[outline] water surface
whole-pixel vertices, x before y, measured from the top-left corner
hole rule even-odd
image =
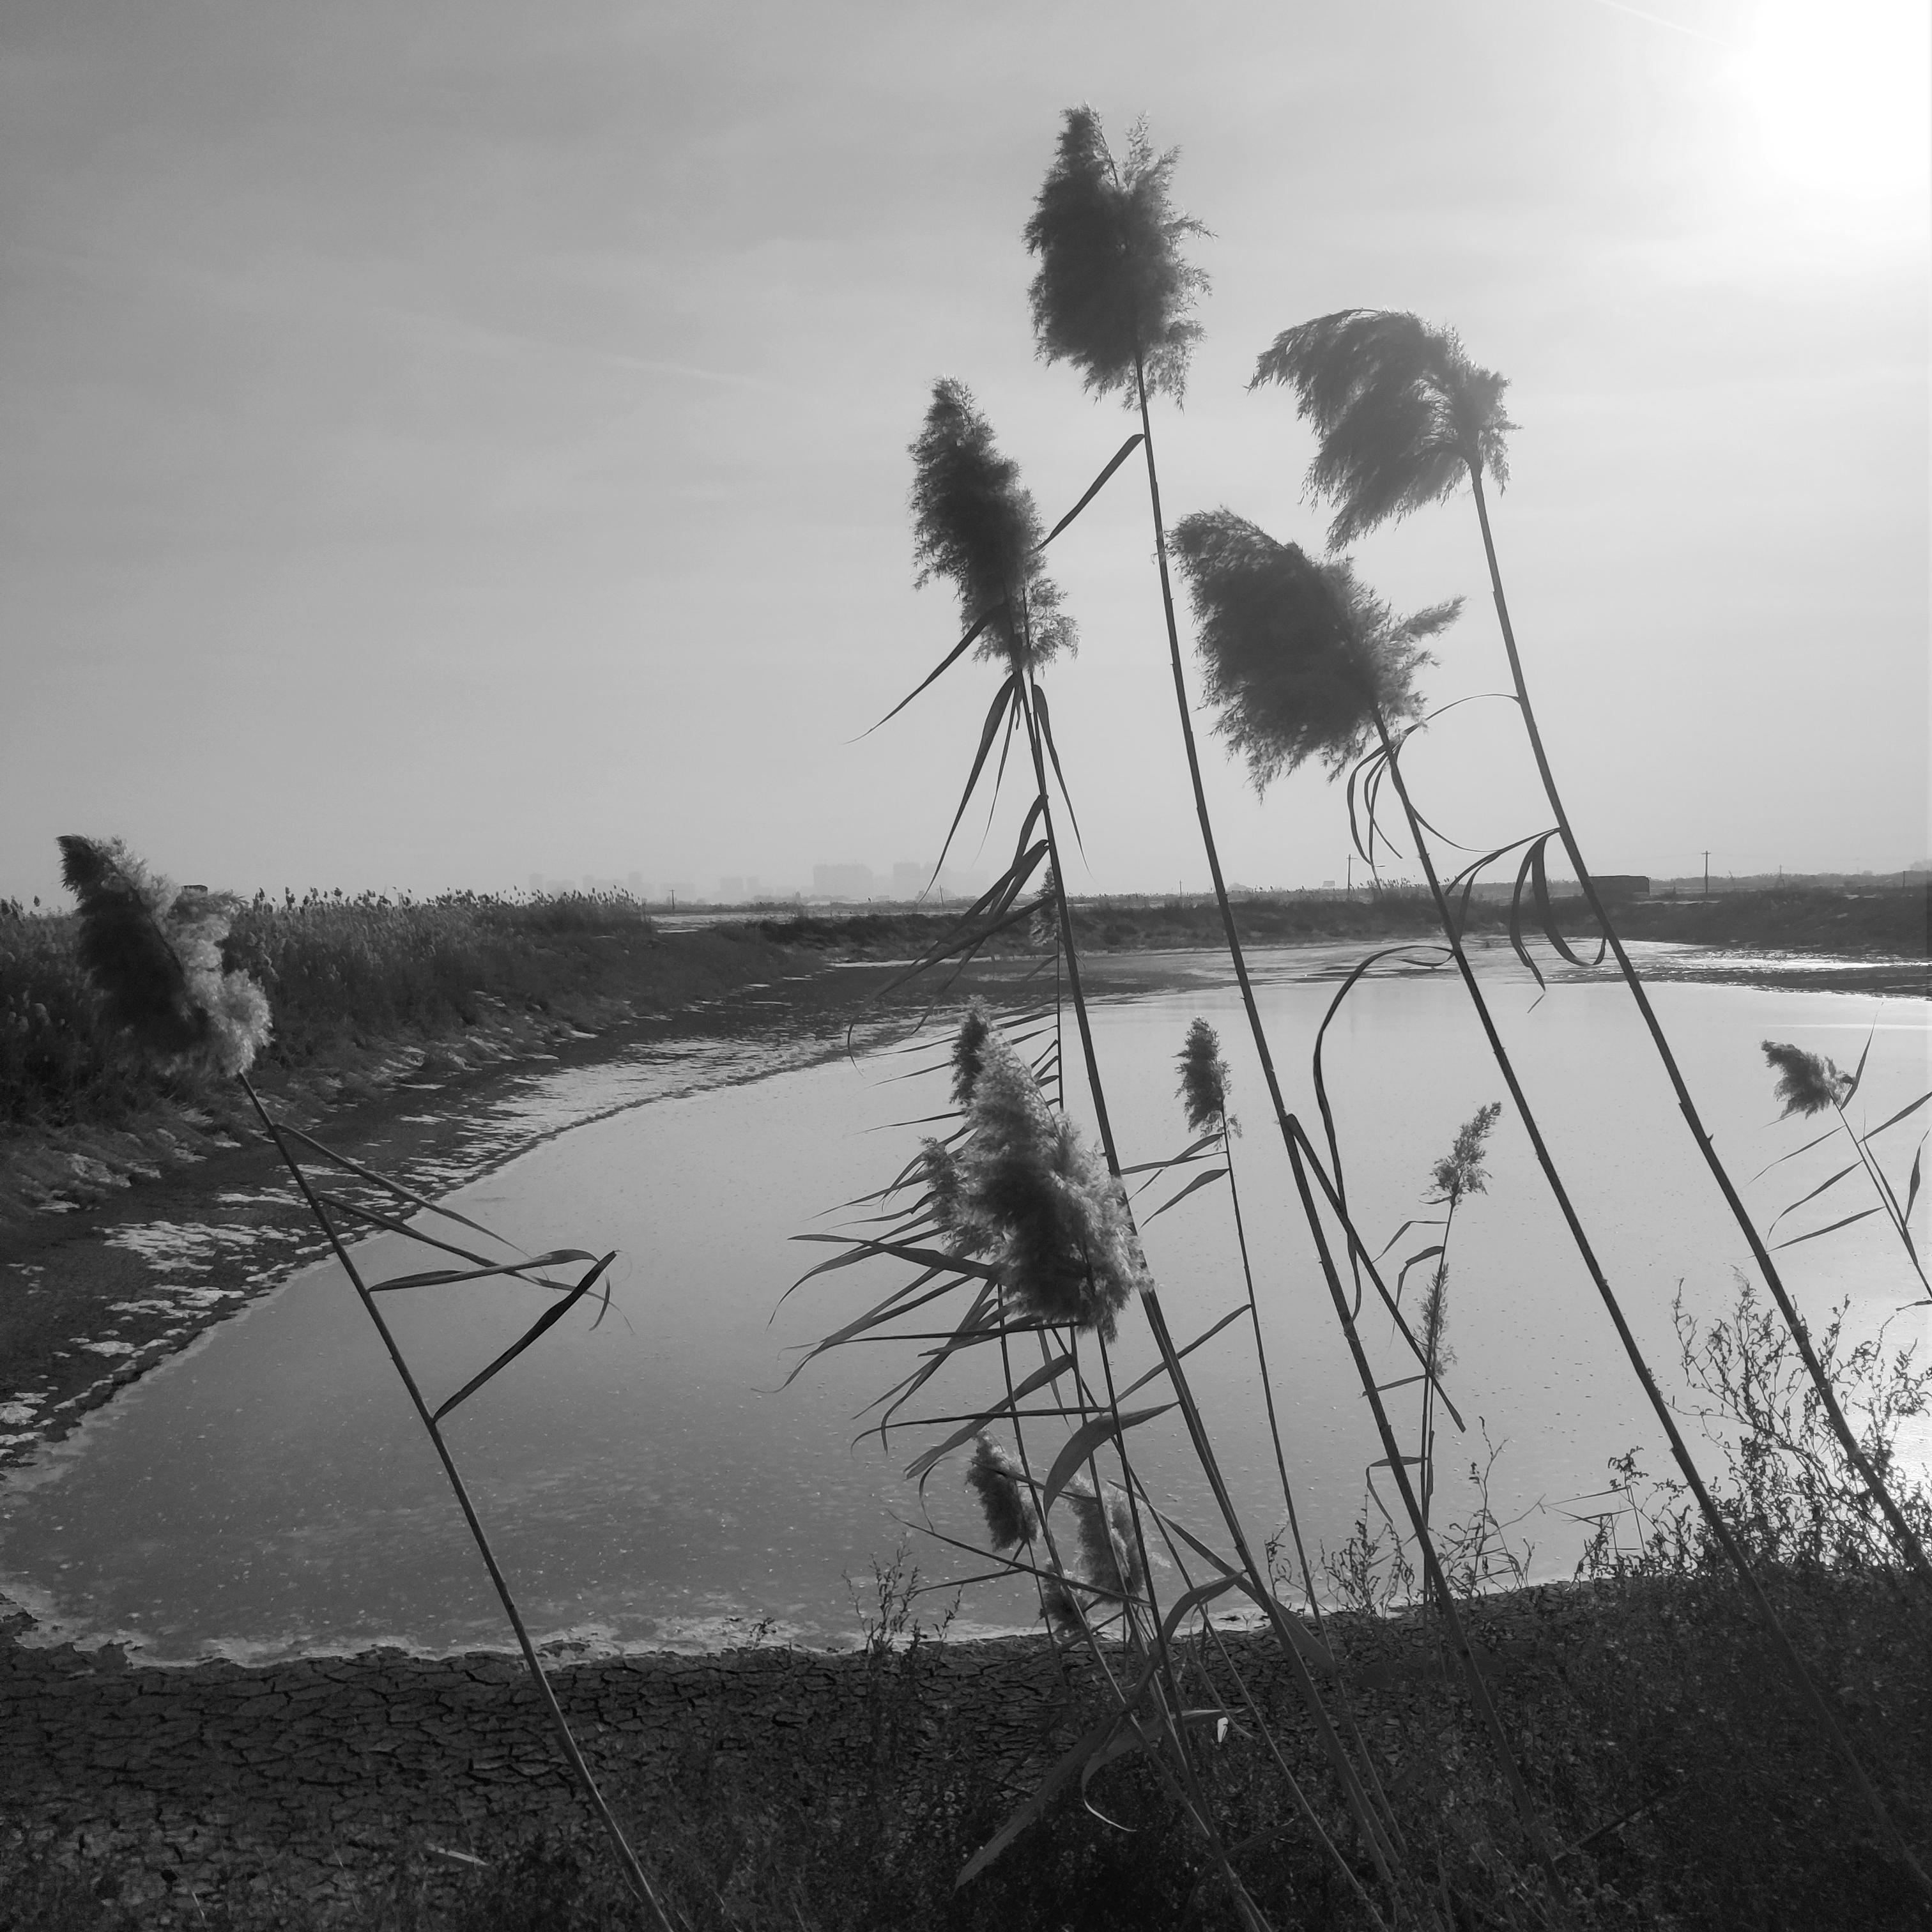
[[[755,1078],[655,1097],[569,1130],[451,1199],[527,1246],[621,1247],[612,1313],[572,1315],[452,1420],[450,1435],[532,1625],[546,1636],[637,1646],[725,1642],[760,1624],[810,1643],[850,1639],[854,1595],[902,1540],[931,1579],[982,1568],[911,1526],[974,1537],[956,1461],[919,1492],[898,1473],[932,1432],[863,1438],[870,1403],[916,1366],[915,1344],[866,1343],[818,1358],[785,1385],[801,1346],[854,1316],[902,1277],[877,1265],[783,1291],[824,1250],[789,1239],[895,1173],[944,1100],[939,1084],[900,1079],[914,1060],[882,1052]],[[0,1586],[35,1611],[47,1637],[118,1638],[163,1660],[402,1643],[435,1650],[505,1642],[500,1616],[430,1450],[360,1306],[334,1267],[314,1268],[131,1389],[0,1491]],[[1492,1143],[1490,1190],[1458,1216],[1452,1261],[1450,1388],[1469,1430],[1442,1438],[1442,1508],[1455,1512],[1467,1467],[1497,1447],[1490,1497],[1540,1575],[1568,1575],[1608,1456],[1636,1448],[1650,1469],[1666,1464],[1659,1435],[1536,1169],[1520,1125],[1506,1112]],[[1502,952],[1482,959],[1519,1066],[1603,1260],[1652,1358],[1683,1401],[1671,1305],[1707,1318],[1729,1304],[1747,1252],[1702,1168],[1619,986],[1580,977],[1539,993]],[[1196,1013],[1222,1029],[1246,1129],[1234,1154],[1302,1522],[1311,1544],[1338,1546],[1366,1507],[1365,1468],[1380,1454],[1289,1186],[1234,995],[1204,955],[1183,991],[1102,1000],[1097,1040],[1124,1161],[1148,1160],[1183,1144],[1172,1058]],[[1458,982],[1415,973],[1360,986],[1331,1030],[1328,1068],[1354,1205],[1376,1246],[1424,1206],[1430,1168],[1465,1118],[1503,1092]],[[1778,1123],[1758,1042],[1787,1038],[1850,1064],[1876,1027],[1862,1117],[1874,1124],[1928,1084],[1925,1007],[1906,999],[1688,983],[1658,986],[1654,998],[1720,1145],[1740,1180],[1808,1138],[1816,1124]],[[1876,1219],[1790,1252],[1786,1280],[1814,1322],[1849,1299],[1849,1330],[1925,1340],[1904,1262]],[[419,1291],[387,1304],[433,1400],[458,1387],[538,1312],[532,1290],[495,1283]],[[1225,1466],[1258,1541],[1281,1516],[1250,1338],[1238,1324],[1190,1359]],[[1145,1242],[1177,1334],[1197,1334],[1240,1299],[1239,1268],[1220,1189],[1149,1223]],[[1262,956],[1263,1003],[1292,1099],[1316,1129],[1306,1046],[1335,989],[1329,960]],[[1183,1443],[1163,1420],[1137,1436],[1151,1488],[1204,1532],[1208,1514]],[[1826,1148],[1746,1189],[1761,1222],[1838,1165]],[[938,1377],[917,1405],[924,1414],[967,1413],[992,1395],[992,1363]],[[967,1591],[968,1628],[1024,1624],[1027,1594],[1005,1582]],[[1109,1365],[1120,1384],[1153,1365],[1142,1323],[1130,1310]],[[1408,1373],[1379,1317],[1364,1324],[1383,1376]],[[386,1237],[364,1253],[376,1275],[410,1266]],[[1390,1398],[1412,1430],[1413,1390]]]

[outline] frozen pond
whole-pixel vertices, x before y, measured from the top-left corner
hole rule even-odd
[[[898,1081],[908,1060],[883,1054],[652,1100],[572,1129],[452,1199],[528,1247],[621,1248],[614,1312],[595,1328],[585,1303],[451,1422],[450,1436],[533,1630],[640,1646],[728,1642],[761,1620],[804,1642],[842,1642],[856,1630],[850,1588],[903,1541],[929,1578],[977,1568],[911,1530],[922,1502],[899,1472],[933,1433],[856,1442],[867,1404],[914,1366],[912,1346],[863,1345],[820,1358],[782,1388],[797,1347],[838,1325],[904,1278],[879,1264],[811,1282],[778,1308],[785,1286],[828,1250],[791,1244],[831,1206],[884,1184],[916,1145],[919,1130],[889,1124],[941,1109],[940,1083]],[[135,1386],[0,1492],[0,1587],[34,1610],[50,1637],[127,1640],[162,1660],[401,1643],[434,1650],[506,1642],[499,1611],[430,1450],[359,1306],[334,1266],[315,1268]],[[1568,1576],[1582,1534],[1562,1506],[1601,1488],[1606,1458],[1636,1447],[1647,1469],[1665,1468],[1664,1447],[1514,1120],[1507,1111],[1492,1142],[1490,1191],[1459,1215],[1452,1259],[1450,1388],[1471,1433],[1442,1432],[1438,1514],[1456,1513],[1482,1426],[1498,1445],[1492,1502],[1535,1547],[1535,1574]],[[1480,956],[1520,1071],[1610,1276],[1667,1386],[1679,1390],[1672,1298],[1707,1316],[1729,1304],[1745,1250],[1694,1151],[1620,986],[1576,977],[1538,993],[1502,950]],[[1364,1466],[1380,1454],[1304,1232],[1232,991],[1204,957],[1188,991],[1103,1000],[1096,1029],[1124,1161],[1173,1154],[1186,1138],[1174,1096],[1173,1056],[1196,1013],[1220,1028],[1247,1130],[1235,1154],[1304,1530],[1333,1549],[1362,1508]],[[1374,1246],[1421,1213],[1430,1166],[1478,1106],[1504,1095],[1459,983],[1444,973],[1365,983],[1333,1029],[1328,1064],[1355,1210]],[[1671,982],[1654,998],[1719,1144],[1742,1182],[1820,1124],[1778,1120],[1759,1041],[1787,1039],[1850,1064],[1877,1028],[1858,1115],[1872,1125],[1930,1084],[1924,1004],[1865,994]],[[1904,1259],[1876,1219],[1790,1251],[1785,1279],[1814,1322],[1849,1297],[1848,1331],[1927,1341]],[[386,1303],[433,1400],[455,1388],[524,1327],[542,1304],[529,1288],[487,1284],[415,1292]],[[1198,1333],[1241,1294],[1222,1190],[1214,1189],[1151,1223],[1145,1241],[1177,1336]],[[1233,1327],[1192,1358],[1196,1385],[1257,1542],[1280,1515],[1246,1328]],[[1283,1078],[1318,1140],[1306,1048],[1334,986],[1294,952],[1262,956],[1264,1008]],[[1206,1534],[1208,1521],[1184,1450],[1162,1423],[1138,1433],[1150,1484]],[[1826,1147],[1745,1188],[1760,1222],[1840,1164]],[[1007,1583],[969,1589],[958,1629],[1025,1624],[1030,1594]],[[990,1362],[938,1378],[920,1413],[967,1412],[992,1396]],[[974,1534],[956,1458],[934,1474],[923,1500],[940,1527]],[[1113,1367],[1130,1381],[1154,1359],[1138,1312],[1127,1311]],[[386,1237],[362,1251],[376,1275],[422,1265]],[[1865,1206],[1847,1183],[1788,1232]],[[1386,1378],[1407,1372],[1377,1318],[1364,1322]],[[1887,1136],[1900,1174],[1916,1135]]]

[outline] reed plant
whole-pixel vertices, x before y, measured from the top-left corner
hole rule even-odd
[[[1173,207],[1171,185],[1178,151],[1156,155],[1143,123],[1133,128],[1124,164],[1114,160],[1094,111],[1085,106],[1066,111],[1058,147],[1024,236],[1041,264],[1030,292],[1036,345],[1043,360],[1073,362],[1095,394],[1120,392],[1139,412],[1160,588],[1178,719],[1200,834],[1226,944],[1272,1105],[1355,1368],[1405,1502],[1413,1503],[1393,1427],[1319,1224],[1321,1210],[1309,1169],[1320,1164],[1286,1104],[1246,964],[1205,795],[1176,621],[1148,398],[1162,390],[1178,404],[1184,392],[1188,357],[1201,332],[1189,312],[1208,280],[1180,252],[1184,242],[1208,233],[1204,224]],[[1289,698],[1294,734],[1280,759],[1316,755],[1338,766],[1359,752],[1369,725],[1354,682],[1369,661],[1358,640],[1353,665],[1336,680],[1327,656],[1298,656],[1311,676]],[[1404,716],[1409,683],[1425,657],[1420,644],[1454,619],[1453,605],[1379,628],[1372,667],[1384,715]],[[1512,1774],[1525,1828],[1556,1898],[1562,1891],[1520,1778]],[[1459,1636],[1474,1696],[1494,1719],[1478,1669]],[[1426,1564],[1434,1562],[1418,1510],[1410,1510]],[[1341,1210],[1337,1180],[1318,1174],[1319,1190]],[[1352,1272],[1361,1244],[1348,1227],[1346,1252]],[[1510,1759],[1508,1743],[1492,1722],[1497,1748]],[[1174,548],[1185,558],[1188,546],[1178,530]],[[1117,465],[1134,447],[1132,438],[1113,460]]]
[[[1500,1102],[1484,1105],[1460,1128],[1450,1150],[1434,1164],[1430,1177],[1435,1190],[1428,1204],[1444,1208],[1441,1240],[1408,1258],[1404,1270],[1420,1260],[1434,1262],[1427,1279],[1420,1318],[1424,1350],[1418,1454],[1424,1520],[1427,1523],[1436,1486],[1436,1398],[1439,1377],[1454,1359],[1446,1339],[1448,1324],[1448,1255],[1457,1210],[1466,1199],[1486,1192],[1488,1173],[1484,1164],[1486,1141],[1502,1112]],[[1398,1277],[1397,1298],[1400,1301],[1402,1281]]]
[[[1043,360],[1070,360],[1082,370],[1088,389],[1102,396],[1119,390],[1138,409],[1141,424],[1094,488],[1139,443],[1144,452],[1159,581],[1178,713],[1198,825],[1226,944],[1300,1201],[1352,1360],[1428,1567],[1438,1571],[1388,1417],[1322,1223],[1317,1190],[1342,1217],[1349,1267],[1355,1271],[1360,1244],[1336,1188],[1286,1106],[1255,998],[1226,883],[1202,777],[1176,621],[1148,398],[1160,389],[1180,400],[1190,352],[1200,332],[1188,313],[1207,280],[1180,253],[1183,242],[1207,232],[1202,224],[1174,208],[1170,188],[1178,154],[1155,154],[1143,124],[1133,129],[1124,165],[1114,160],[1092,109],[1083,106],[1065,114],[1059,145],[1024,236],[1041,264],[1030,291],[1036,346]],[[1559,1911],[1563,1890],[1523,1780],[1444,1592],[1442,1597],[1453,1640],[1508,1774],[1524,1832]]]
[[[988,1557],[1035,1578],[1049,1620],[1091,1647],[1102,1624],[1127,1644],[1127,1678],[1114,1680],[1116,1716],[1082,1740],[962,1876],[980,1870],[1066,1781],[1128,1750],[1141,1751],[1184,1802],[1241,1916],[1252,1911],[1201,1797],[1192,1734],[1203,1714],[1184,1704],[1174,1638],[1190,1622],[1212,1640],[1206,1605],[1232,1588],[1248,1595],[1274,1632],[1384,1883],[1396,1886],[1398,1856],[1383,1800],[1334,1730],[1307,1665],[1313,1640],[1289,1623],[1235,1510],[1182,1359],[1208,1335],[1178,1345],[1169,1329],[1127,1207],[1066,899],[1048,761],[1065,791],[1038,669],[1069,641],[1057,596],[1042,596],[1040,551],[1086,506],[1124,456],[1118,454],[1072,512],[1048,534],[961,386],[941,382],[914,450],[915,553],[923,576],[946,575],[959,594],[964,634],[920,691],[977,643],[1003,670],[953,824],[956,829],[998,740],[1024,734],[1034,789],[1007,872],[909,970],[908,978],[971,954],[994,932],[1050,912],[1095,1117],[1101,1160],[1089,1164],[1077,1136],[1040,1090],[1040,1073],[970,1013],[952,1055],[959,1126],[870,1201],[885,1207],[902,1188],[917,1190],[885,1234],[836,1238],[845,1251],[812,1273],[886,1257],[920,1270],[911,1282],[819,1345],[842,1346],[955,1288],[970,1292],[968,1312],[916,1374],[892,1392],[878,1427],[950,1424],[953,1432],[909,1471],[922,1481],[943,1456],[974,1442],[968,1480],[986,1513]],[[1155,1504],[1136,1474],[1128,1432],[1174,1409],[1234,1550],[1231,1564]],[[949,1358],[993,1342],[1000,1348],[1005,1400],[970,1414],[898,1420],[904,1403]],[[1110,1330],[1130,1298],[1145,1315],[1161,1364],[1131,1390],[1114,1385]],[[1043,1420],[1072,1427],[1042,1480],[1024,1426]],[[1155,1540],[1181,1578],[1181,1594],[1163,1610],[1150,1556]],[[1122,1404],[1151,1380],[1166,1382],[1172,1401],[1130,1411]],[[1016,1382],[1012,1347],[1030,1335],[1042,1367]],[[1045,890],[1030,901],[1020,895],[1042,866]],[[1118,1485],[1100,1476],[1100,1450],[1119,1469]],[[1051,1384],[1054,1400],[1029,1410],[1024,1400]],[[1013,1430],[1011,1454],[989,1434],[996,1425]],[[1055,1534],[1055,1505],[1064,1507],[1072,1534]],[[1034,610],[1046,611],[1053,628],[1034,632]],[[1197,1584],[1188,1566],[1205,1562],[1210,1574]],[[1083,1334],[1098,1376],[1082,1364]]]
[[[93,990],[100,1023],[132,1050],[170,1070],[193,1069],[238,1082],[367,1313],[434,1449],[572,1771],[607,1834],[628,1886],[667,1932],[674,1928],[592,1775],[550,1687],[525,1623],[456,1462],[446,1421],[593,1292],[616,1256],[565,1247],[532,1256],[483,1226],[274,1118],[248,1076],[271,1034],[272,1015],[266,992],[246,970],[224,966],[223,948],[235,915],[232,902],[199,887],[181,890],[147,869],[118,841],[62,837],[62,879],[78,902],[75,956]],[[550,1297],[550,1304],[508,1348],[433,1408],[376,1298],[429,1288],[507,1278]],[[439,1265],[374,1280],[365,1276],[350,1246],[351,1231],[388,1232],[434,1252]],[[574,1280],[556,1274],[589,1264]]]
[[[1456,334],[1405,312],[1352,309],[1325,315],[1282,332],[1258,358],[1251,386],[1286,386],[1318,440],[1306,479],[1310,493],[1336,508],[1328,534],[1330,550],[1342,548],[1383,524],[1469,487],[1516,700],[1555,828],[1532,848],[1539,876],[1547,839],[1558,840],[1670,1081],[1688,1130],[1749,1248],[1767,1288],[1788,1325],[1843,1454],[1877,1498],[1906,1562],[1932,1585],[1932,1558],[1862,1452],[1816,1356],[1802,1318],[1700,1114],[1682,1071],[1583,855],[1557,784],[1527,686],[1501,574],[1484,479],[1506,484],[1508,436],[1515,428],[1502,408],[1508,379],[1474,362]]]
[[[1766,1240],[1787,1216],[1819,1199],[1853,1174],[1864,1174],[1876,1197],[1875,1204],[1778,1243],[1784,1248],[1821,1238],[1875,1214],[1882,1214],[1898,1239],[1927,1302],[1932,1302],[1932,1287],[1909,1224],[1922,1185],[1924,1134],[1916,1147],[1903,1199],[1871,1149],[1878,1136],[1910,1119],[1932,1100],[1932,1091],[1922,1094],[1862,1133],[1853,1127],[1845,1111],[1862,1084],[1870,1043],[1869,1037],[1856,1069],[1846,1075],[1828,1058],[1789,1044],[1765,1040],[1761,1046],[1767,1062],[1778,1074],[1774,1096],[1784,1103],[1781,1118],[1810,1118],[1829,1111],[1835,1118],[1837,1131],[1851,1143],[1856,1158],[1786,1205],[1765,1229]],[[1778,1157],[1760,1174],[1812,1150],[1834,1138],[1830,1130]]]
[[[1702,1475],[1597,1256],[1517,1075],[1468,956],[1456,910],[1435,866],[1426,824],[1410,794],[1400,764],[1401,745],[1415,725],[1394,730],[1382,704],[1392,652],[1413,673],[1422,660],[1412,653],[1419,633],[1432,634],[1454,616],[1450,605],[1402,620],[1374,597],[1345,561],[1308,567],[1305,555],[1224,511],[1189,520],[1176,530],[1176,546],[1187,568],[1211,688],[1223,706],[1226,734],[1247,748],[1250,771],[1263,783],[1311,754],[1305,737],[1280,742],[1281,722],[1299,718],[1298,693],[1353,685],[1360,721],[1330,764],[1334,772],[1373,733],[1365,783],[1359,766],[1350,780],[1352,796],[1360,782],[1372,817],[1376,789],[1385,780],[1396,791],[1408,840],[1424,868],[1448,946],[1520,1119],[1574,1241],[1711,1534],[1744,1586],[1813,1714],[1832,1738],[1899,1864],[1930,1894],[1929,1883],[1814,1677],[1802,1660]],[[1392,1436],[1385,1451],[1417,1537],[1430,1587],[1448,1598]],[[1345,710],[1330,714],[1331,735],[1348,724]],[[1826,1381],[1820,1400],[1842,1418]],[[1870,1468],[1861,1449],[1855,1459],[1862,1475]],[[1271,595],[1257,594],[1256,578],[1272,585]],[[1874,1474],[1868,1478],[1876,1496],[1886,1494]]]

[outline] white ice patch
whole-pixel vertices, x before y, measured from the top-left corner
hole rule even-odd
[[[210,1224],[180,1224],[160,1221],[112,1230],[103,1238],[106,1244],[135,1252],[158,1271],[206,1273],[223,1254],[238,1255],[266,1242],[290,1244],[300,1238],[292,1232],[276,1228]]]

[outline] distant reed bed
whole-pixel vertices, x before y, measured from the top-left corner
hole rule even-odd
[[[422,898],[336,892],[230,902],[222,964],[260,982],[272,998],[275,1030],[262,1057],[272,1065],[299,1068],[352,1044],[368,1046],[435,1037],[478,1024],[494,1006],[543,1013],[578,1000],[621,997],[636,989],[656,934],[643,905],[622,895],[580,894],[528,898],[460,892]],[[0,905],[0,1124],[20,1126],[112,1116],[200,1078],[193,1070],[162,1070],[128,1052],[117,1029],[102,1025],[98,997],[76,952],[80,922],[73,914],[40,914]]]

